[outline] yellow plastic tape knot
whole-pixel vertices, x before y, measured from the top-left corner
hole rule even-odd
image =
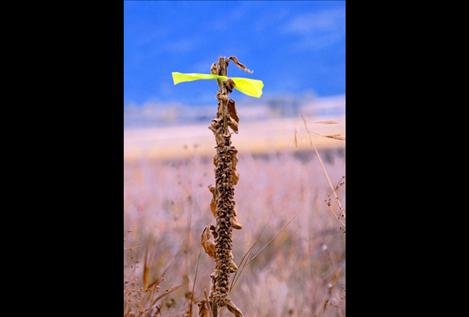
[[[264,85],[262,81],[260,80],[245,78],[230,77],[235,83],[235,89],[249,96],[260,98],[262,95],[262,89]],[[176,85],[182,82],[186,82],[198,80],[221,79],[225,80],[229,78],[227,76],[223,76],[211,74],[187,73],[172,72],[172,74],[174,85]]]

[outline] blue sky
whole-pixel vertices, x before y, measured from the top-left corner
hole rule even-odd
[[[252,75],[243,72],[230,63],[228,74],[234,77],[247,77],[264,80],[264,98],[287,94],[298,95],[311,92],[319,96],[345,95],[345,1],[162,1],[125,1],[124,6],[124,104],[140,105],[149,102],[178,102],[192,104],[201,104],[214,101],[217,87],[214,81],[198,81],[174,86],[171,77],[171,71],[209,73],[210,66],[220,56],[234,55],[249,68],[255,70]],[[234,91],[233,98],[240,99],[240,92]]]

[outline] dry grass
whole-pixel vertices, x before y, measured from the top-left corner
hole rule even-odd
[[[344,316],[345,298],[345,239],[338,222],[344,212],[336,202],[344,202],[344,186],[341,178],[345,175],[343,149],[330,150],[281,152],[254,155],[240,152],[238,168],[241,177],[236,189],[238,218],[243,225],[243,234],[233,235],[234,256],[239,272],[230,295],[246,316]],[[171,316],[198,315],[210,286],[209,280],[201,277],[209,276],[214,266],[213,260],[200,250],[200,233],[212,219],[210,207],[211,195],[206,186],[213,183],[213,165],[210,157],[188,154],[184,160],[167,160],[134,159],[125,163],[125,287],[126,316]],[[225,308],[218,316],[230,316]],[[185,151],[191,153],[192,146],[188,146]],[[304,137],[296,141],[305,143]],[[317,153],[323,161],[318,160]]]

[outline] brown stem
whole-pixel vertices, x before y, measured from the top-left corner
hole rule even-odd
[[[216,226],[213,233],[215,240],[215,257],[216,264],[215,269],[211,276],[212,278],[212,284],[210,296],[210,304],[213,316],[217,317],[218,313],[218,308],[225,306],[237,317],[243,317],[240,311],[228,297],[229,289],[229,278],[230,274],[236,271],[237,267],[233,259],[232,250],[232,238],[233,223],[237,223],[237,229],[241,228],[235,219],[234,183],[237,182],[236,167],[236,155],[237,151],[235,147],[231,146],[231,134],[227,126],[233,127],[233,123],[228,124],[228,121],[232,119],[228,108],[229,96],[232,90],[230,81],[218,80],[219,90],[217,94],[218,104],[217,116],[212,122],[210,129],[214,132],[217,145],[216,148],[217,152],[214,159],[216,184],[215,188],[216,206]],[[227,68],[229,60],[221,56],[215,65],[212,65],[212,72],[216,72],[218,75],[227,76]]]

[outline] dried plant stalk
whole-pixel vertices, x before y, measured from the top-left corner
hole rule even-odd
[[[200,303],[200,316],[207,314],[207,305],[211,307],[212,316],[217,317],[219,307],[226,307],[235,317],[243,317],[242,313],[231,300],[228,296],[230,274],[236,272],[238,268],[233,258],[232,249],[232,229],[241,230],[242,226],[237,219],[237,213],[235,209],[234,186],[239,182],[239,175],[236,169],[238,160],[237,155],[238,151],[231,143],[231,132],[238,133],[239,118],[236,110],[235,101],[228,97],[236,84],[230,79],[226,80],[218,80],[219,90],[217,94],[218,106],[216,117],[212,121],[209,128],[214,134],[216,142],[216,154],[213,161],[215,166],[215,186],[210,185],[209,189],[212,194],[212,200],[210,204],[210,209],[216,220],[216,226],[205,227],[201,237],[201,244],[208,255],[215,259],[216,264],[215,269],[211,275],[211,289],[209,295],[209,302]],[[228,58],[220,57],[217,63],[212,65],[211,73],[226,76],[229,62],[233,61],[236,65],[247,72],[251,72],[247,67],[240,63],[234,56]]]

